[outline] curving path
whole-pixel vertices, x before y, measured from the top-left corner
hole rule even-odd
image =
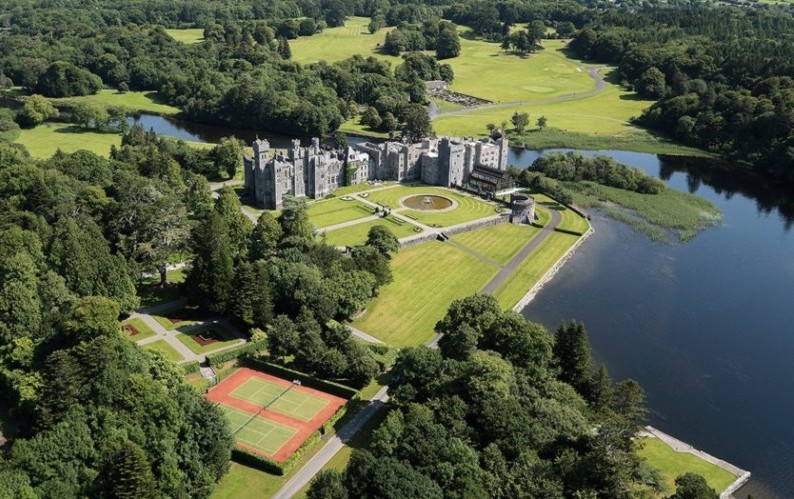
[[[430,120],[443,117],[463,115],[475,112],[487,110],[515,107],[524,105],[545,104],[562,101],[589,97],[602,92],[606,87],[606,83],[600,73],[607,66],[601,66],[588,68],[588,75],[595,80],[595,88],[584,92],[565,94],[559,96],[529,100],[522,100],[468,107],[461,109],[446,112],[440,111],[433,103],[433,109],[429,108]]]
[[[551,221],[543,228],[541,232],[528,242],[516,256],[511,259],[489,283],[479,292],[485,294],[491,294],[495,291],[540,244],[555,230],[561,221],[561,216],[558,211],[551,209]]]
[[[288,499],[294,497],[325,465],[366,423],[388,400],[388,385],[382,388],[369,402],[366,406],[357,413],[350,422],[343,427],[302,467],[291,477],[273,497],[275,499]],[[551,221],[538,235],[528,242],[516,256],[483,288],[482,293],[492,293],[517,267],[534,250],[554,231],[561,221],[561,215],[555,210],[550,210],[552,215]],[[425,345],[431,348],[438,348],[438,341],[442,335],[436,335]]]

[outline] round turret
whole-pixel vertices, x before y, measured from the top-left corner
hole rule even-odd
[[[530,196],[523,194],[513,194],[511,197],[511,211],[510,222],[514,224],[530,224],[534,222],[535,218],[535,200]]]

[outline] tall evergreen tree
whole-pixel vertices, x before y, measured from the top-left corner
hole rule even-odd
[[[109,496],[121,499],[147,499],[157,497],[151,465],[145,452],[137,445],[129,441],[125,441],[113,458],[109,474],[110,487]]]
[[[248,254],[249,260],[254,261],[266,258],[272,254],[283,234],[283,231],[277,220],[268,212],[264,211],[260,216],[257,223],[252,232],[250,239]]]
[[[226,186],[219,191],[219,196],[215,203],[215,212],[220,215],[228,229],[229,242],[231,246],[233,256],[236,260],[245,256],[247,253],[249,241],[253,228],[252,222],[243,214],[241,204],[237,195],[233,188]]]
[[[589,394],[592,368],[592,364],[588,336],[583,323],[572,322],[567,326],[561,324],[556,331],[553,352],[560,370],[558,375],[559,379],[573,386],[576,391],[586,398]]]
[[[279,220],[283,233],[283,238],[294,238],[312,241],[314,237],[314,228],[310,221],[306,208],[306,203],[303,199],[299,199],[292,196],[285,196],[283,202],[283,210]]]
[[[184,284],[185,292],[190,302],[204,307],[213,312],[222,313],[226,311],[231,303],[234,286],[234,266],[227,224],[219,214],[212,212],[203,223],[199,223],[193,231],[192,240],[195,256]]]

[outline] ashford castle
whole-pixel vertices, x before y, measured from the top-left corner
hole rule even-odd
[[[253,157],[244,157],[245,193],[259,206],[266,209],[280,208],[285,195],[318,199],[325,197],[339,187],[377,180],[419,181],[432,185],[463,188],[486,196],[510,186],[507,172],[508,140],[504,138],[496,139],[460,139],[444,137],[440,139],[430,138],[414,143],[391,141],[375,143],[365,142],[342,149],[328,149],[321,147],[319,139],[313,138],[309,146],[301,146],[300,140],[292,140],[290,148],[284,153],[271,150],[268,140],[254,140],[253,145]]]

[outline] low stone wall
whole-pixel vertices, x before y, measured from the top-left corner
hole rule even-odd
[[[567,261],[575,252],[589,237],[594,231],[591,225],[588,230],[544,275],[524,296],[513,308],[514,311],[519,312],[530,303],[543,287],[547,283],[551,280]]]
[[[441,229],[441,232],[449,236],[482,228],[509,222],[509,215],[505,214],[501,214],[496,216],[485,219],[481,219],[447,228]]]
[[[418,234],[415,236],[409,236],[400,240],[399,241],[400,247],[403,248],[408,247],[436,239],[438,235],[438,232],[432,231],[425,231],[425,232]]]
[[[651,426],[646,426],[645,431],[649,434],[663,441],[673,449],[678,452],[688,452],[738,477],[728,488],[720,493],[720,499],[728,499],[752,477],[750,472],[737,467],[723,460],[717,458],[709,454],[694,448],[690,445],[675,438]]]

